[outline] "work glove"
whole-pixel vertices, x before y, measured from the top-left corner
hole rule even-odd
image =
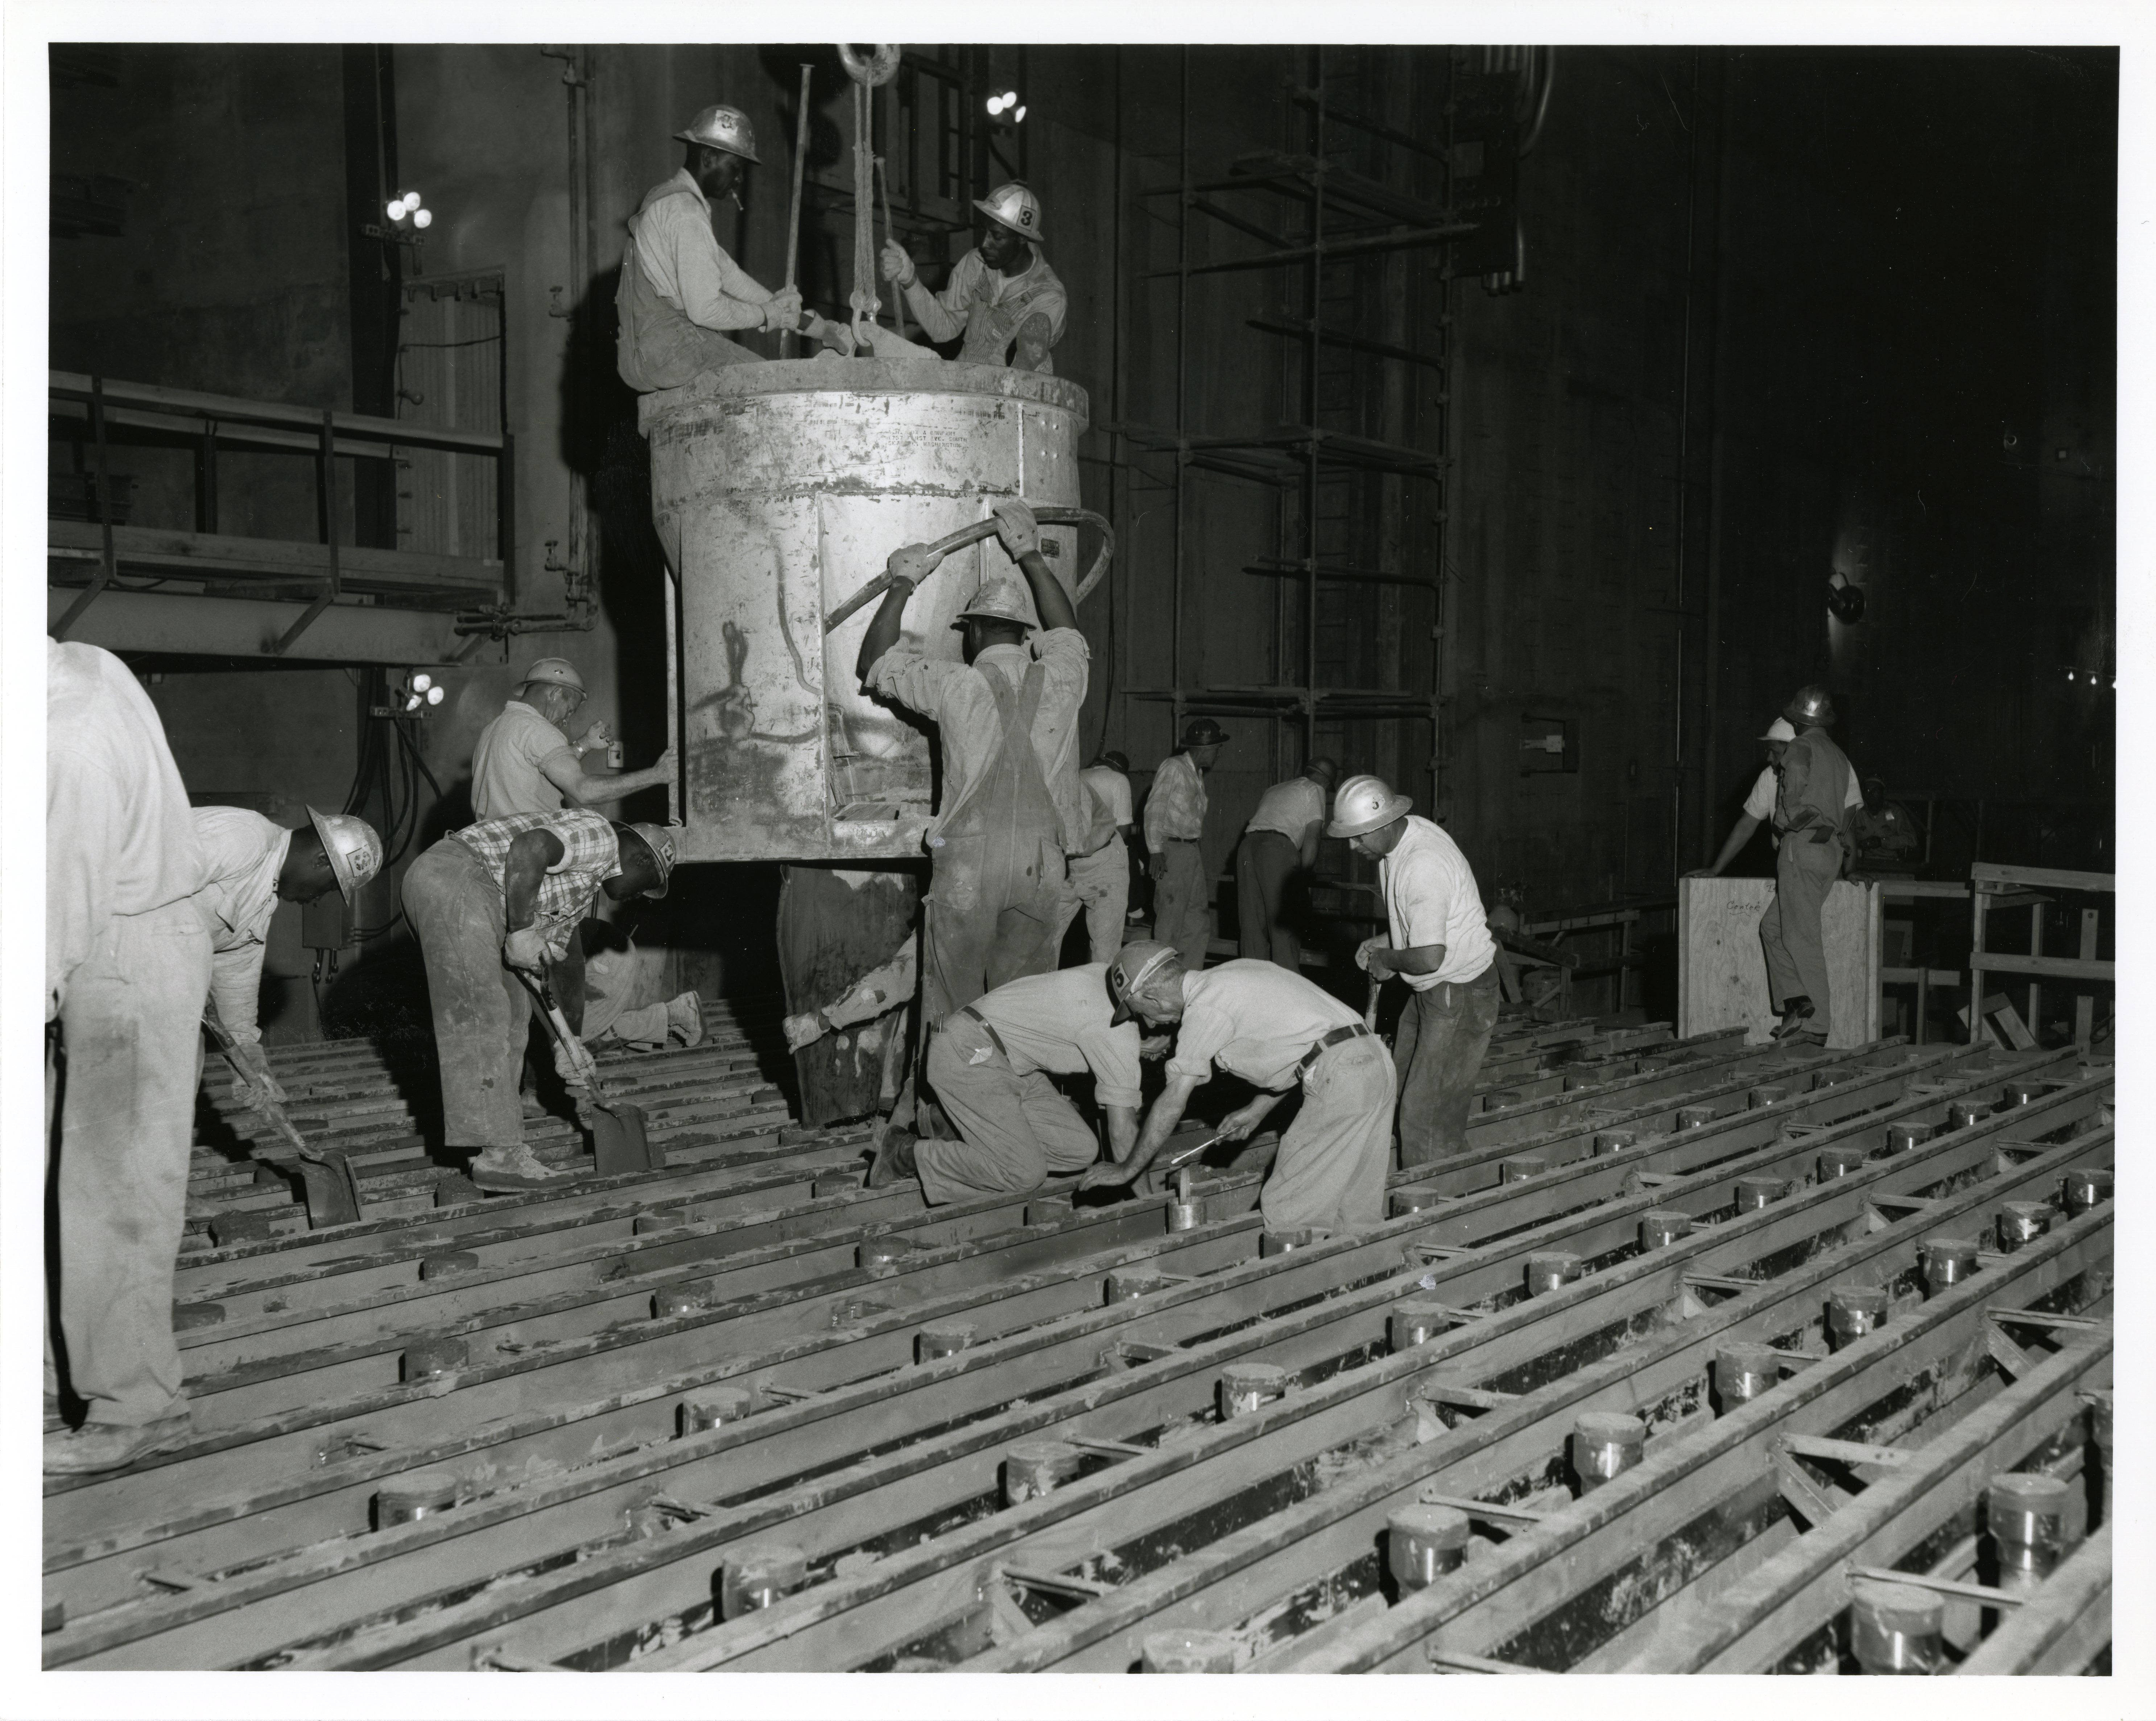
[[[888,557],[886,571],[894,581],[904,581],[910,587],[916,587],[938,567],[942,557],[939,555],[932,555],[926,545],[904,545]]]
[[[1015,562],[1025,553],[1039,551],[1040,543],[1038,523],[1030,508],[1019,498],[1004,498],[994,502],[992,508],[998,537],[1007,554]]]
[[[288,1097],[270,1071],[266,1057],[259,1042],[234,1040],[233,1057],[240,1081],[242,1101],[251,1105],[257,1094],[281,1107]]]
[[[845,357],[855,356],[855,342],[852,329],[847,325],[810,314],[802,331],[807,338],[819,341],[824,347]]]
[[[763,326],[768,330],[796,330],[801,323],[803,306],[800,290],[795,287],[784,287],[773,293],[763,306]]]
[[[535,924],[511,931],[505,939],[503,946],[504,960],[513,968],[536,974],[542,972],[547,954],[546,933],[539,924]]]
[[[1389,940],[1382,935],[1373,935],[1366,938],[1358,945],[1355,955],[1355,959],[1358,968],[1366,973],[1371,972],[1371,955],[1374,950],[1389,948]]]
[[[596,1059],[580,1040],[560,1040],[555,1042],[555,1066],[557,1075],[567,1087],[588,1090],[592,1087],[596,1072]]]
[[[887,239],[883,246],[880,260],[880,270],[883,279],[891,281],[902,289],[914,284],[917,278],[917,272],[912,259],[902,245],[894,239]]]
[[[821,1011],[811,1011],[785,1016],[781,1025],[790,1052],[797,1052],[821,1038],[830,1030]]]

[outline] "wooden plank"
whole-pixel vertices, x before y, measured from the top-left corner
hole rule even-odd
[[[1679,1035],[1742,1025],[1753,1043],[1764,1042],[1779,1018],[1772,1005],[1757,922],[1774,897],[1774,882],[1767,879],[1715,878],[1681,881],[1679,906]],[[1842,881],[1830,887],[1822,916],[1833,1024],[1830,1047],[1860,1045],[1878,1036],[1880,907],[1877,886]]]
[[[182,570],[197,578],[270,578],[321,582],[330,570],[328,545],[138,527],[114,527],[115,556],[123,567]],[[444,587],[492,593],[501,585],[500,562],[341,545],[339,557],[343,579],[355,587],[413,588]],[[100,549],[100,530],[95,522],[48,520],[48,544],[52,556],[69,560],[93,560]]]
[[[1971,868],[1972,882],[1980,888],[1988,884],[2020,885],[2045,888],[2107,893],[2115,893],[2115,874],[1977,862]]]
[[[1985,951],[1982,965],[1987,974],[2022,974],[2110,984],[2116,981],[2116,963],[2110,962],[2061,957],[2045,957]]]

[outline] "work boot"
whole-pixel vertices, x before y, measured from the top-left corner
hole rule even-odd
[[[176,1411],[147,1425],[129,1426],[90,1421],[76,1432],[48,1432],[44,1436],[43,1467],[46,1475],[93,1474],[119,1469],[153,1454],[174,1450],[185,1444],[191,1433],[191,1415],[185,1405]]]
[[[1784,1046],[1797,1049],[1823,1048],[1827,1042],[1825,1032],[1815,1029],[1800,1027],[1787,1035],[1780,1042]]]
[[[485,1192],[509,1194],[554,1187],[572,1179],[572,1173],[552,1171],[539,1160],[527,1144],[521,1143],[511,1147],[487,1147],[472,1159],[470,1173],[470,1181]]]
[[[44,1432],[48,1435],[65,1431],[67,1426],[57,1395],[49,1392],[44,1395]]]
[[[690,1048],[701,1044],[706,1036],[702,1015],[702,1001],[698,992],[690,989],[671,1000],[666,1007],[669,1045]]]
[[[917,1176],[915,1153],[916,1135],[902,1128],[890,1130],[871,1166],[866,1184],[872,1189],[886,1188],[902,1179]]]
[[[1771,1038],[1778,1041],[1787,1041],[1799,1030],[1802,1024],[1815,1015],[1814,1006],[1807,994],[1793,994],[1785,1000],[1782,1020],[1771,1032]]]

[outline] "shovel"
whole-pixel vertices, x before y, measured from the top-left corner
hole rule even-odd
[[[203,1020],[237,1075],[254,1096],[249,1104],[289,1145],[297,1156],[270,1150],[258,1151],[252,1157],[288,1174],[297,1174],[303,1182],[310,1229],[357,1222],[362,1215],[357,1179],[346,1156],[340,1150],[310,1145],[279,1103],[255,1087],[244,1069],[234,1037],[213,1012]]]
[[[639,1106],[608,1096],[598,1076],[595,1061],[571,1030],[552,993],[550,982],[542,976],[535,983],[528,974],[520,976],[536,990],[551,1030],[572,1065],[582,1066],[590,1097],[590,1106],[579,1105],[579,1120],[592,1135],[596,1174],[603,1177],[661,1169],[661,1162],[654,1158],[649,1140],[645,1115]]]

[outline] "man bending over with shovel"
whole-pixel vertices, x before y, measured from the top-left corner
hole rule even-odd
[[[665,896],[675,854],[671,835],[658,825],[619,825],[583,809],[526,814],[480,822],[444,837],[413,862],[403,886],[404,904],[425,958],[440,1071],[446,1146],[472,1155],[471,1180],[483,1190],[511,1193],[552,1186],[570,1175],[547,1170],[523,1141],[519,1075],[528,1031],[531,985],[542,984],[546,963],[558,959],[599,890],[613,901]],[[579,1044],[571,1056],[589,1081],[590,1058]]]

